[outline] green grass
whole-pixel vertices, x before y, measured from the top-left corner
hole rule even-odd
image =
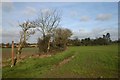
[[[16,65],[15,67],[10,68],[10,66],[4,67],[3,70],[3,77],[39,77],[40,75],[40,74],[44,73],[50,69],[52,69],[50,68],[54,65],[57,65],[58,63],[66,58],[67,58],[73,55],[73,54],[72,50],[71,52],[66,52],[60,53],[56,55],[51,56],[53,57],[43,58],[29,58]]]
[[[3,68],[3,76],[4,78],[8,77],[27,77],[31,78],[42,77],[81,77],[81,78],[85,77],[92,78],[96,78],[102,76],[106,78],[117,78],[118,76],[118,46],[116,45],[110,45],[108,46],[85,46],[73,47],[69,47],[69,49],[63,52],[52,56],[47,58],[28,58],[23,61],[19,63],[14,67],[7,66]],[[54,66],[56,65],[60,62],[64,60],[64,59],[69,57],[71,56],[73,55],[75,56],[72,60],[65,64],[61,66]]]
[[[117,70],[118,72],[118,51],[117,46],[113,45],[115,46],[111,45],[113,46],[92,46],[94,47],[89,46],[72,48],[71,49],[78,52],[75,54],[75,58],[73,60],[66,64],[61,67],[55,69],[51,72],[48,73],[47,76],[49,75],[49,77],[89,77],[87,78],[92,77],[96,78],[101,76],[104,77],[110,78],[115,77],[119,76],[118,75]],[[44,76],[46,76],[45,74]]]

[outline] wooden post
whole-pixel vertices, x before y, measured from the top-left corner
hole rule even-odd
[[[11,67],[14,66],[14,41],[12,41],[12,63]]]

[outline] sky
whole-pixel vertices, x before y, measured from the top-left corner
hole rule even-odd
[[[15,42],[19,42],[19,33],[21,30],[21,29],[18,25],[19,23],[23,23],[26,20],[34,20],[38,17],[40,10],[46,11],[55,9],[61,12],[62,18],[60,23],[60,27],[68,28],[68,29],[72,30],[73,34],[71,37],[72,38],[76,38],[77,36],[80,40],[81,39],[89,37],[93,39],[94,39],[97,37],[103,37],[101,36],[109,32],[112,40],[117,40],[118,38],[118,3],[116,2],[3,2],[2,5],[2,30],[0,30],[0,33],[2,33],[2,42],[6,43],[9,42],[11,43],[13,39]],[[28,42],[37,42],[38,37],[40,37],[41,33],[38,31],[36,31],[35,35],[31,36]]]
[[[68,0],[70,1],[66,0],[0,0],[3,2],[119,2],[119,0]]]

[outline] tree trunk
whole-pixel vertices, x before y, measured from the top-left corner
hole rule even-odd
[[[17,61],[21,60],[20,59],[20,56],[22,51],[23,45],[23,43],[20,43],[17,50],[17,54],[16,58],[17,56]]]
[[[47,52],[49,52],[50,48],[50,38],[48,41],[47,48]]]

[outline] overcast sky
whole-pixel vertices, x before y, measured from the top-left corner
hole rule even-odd
[[[19,40],[19,33],[21,29],[19,28],[18,23],[18,22],[21,23],[29,19],[29,20],[33,20],[37,18],[40,10],[47,11],[51,9],[56,9],[62,12],[62,19],[60,25],[62,27],[68,28],[72,30],[73,32],[72,38],[77,37],[81,39],[84,38],[89,37],[91,38],[102,37],[102,35],[108,33],[108,31],[111,35],[111,39],[113,40],[117,40],[118,38],[118,3],[116,2],[79,2],[75,3],[71,2],[65,2],[59,3],[61,2],[56,3],[48,2],[50,3],[40,2],[9,2],[5,3],[6,2],[2,3],[2,30],[0,30],[1,33],[2,31],[2,42],[7,43],[7,42],[11,42],[13,40],[16,42],[20,41]],[[38,30],[34,36],[31,36],[31,37],[28,42],[37,42],[37,38],[41,35]]]

